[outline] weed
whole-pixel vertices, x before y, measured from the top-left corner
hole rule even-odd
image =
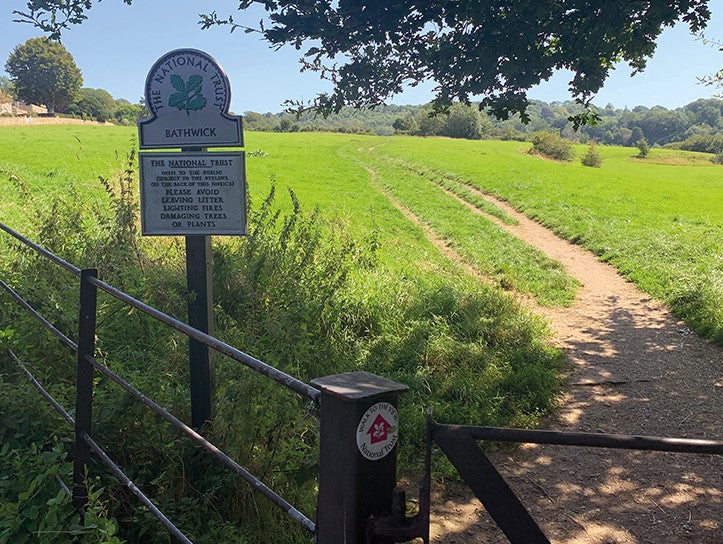
[[[589,167],[594,167],[598,168],[602,166],[602,157],[596,148],[594,143],[589,146],[587,151],[581,158],[581,165]]]

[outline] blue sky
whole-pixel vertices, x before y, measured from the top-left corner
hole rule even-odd
[[[261,10],[240,14],[236,12],[237,0],[215,0],[208,2],[185,0],[136,0],[131,8],[119,0],[105,0],[90,11],[89,20],[65,33],[63,43],[74,57],[84,76],[84,87],[105,88],[116,98],[124,97],[134,102],[141,97],[146,75],[154,61],[169,50],[184,47],[200,48],[215,57],[225,69],[231,82],[233,111],[281,112],[284,99],[305,100],[331,88],[327,82],[321,81],[315,73],[299,73],[300,52],[289,46],[275,52],[255,34],[239,32],[229,35],[228,29],[220,27],[202,31],[197,23],[199,12],[214,9],[221,15],[234,14],[236,21],[255,26],[262,14]],[[683,24],[665,30],[659,39],[656,53],[645,72],[631,78],[629,68],[623,64],[616,68],[593,102],[601,107],[611,102],[615,107],[660,105],[670,108],[680,107],[698,98],[712,96],[716,90],[698,84],[695,77],[713,73],[722,66],[723,53],[694,39]],[[13,9],[24,10],[27,0],[3,0],[0,9],[0,60],[4,61],[16,45],[41,34],[30,26],[11,22]],[[558,73],[549,81],[530,91],[530,97],[547,101],[561,101],[570,98],[567,89],[568,74]],[[433,84],[425,83],[391,99],[390,104],[420,104],[431,100]],[[723,41],[723,0],[711,0],[710,5],[713,16],[707,31],[708,36]]]

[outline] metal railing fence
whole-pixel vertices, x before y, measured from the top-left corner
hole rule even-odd
[[[223,451],[100,362],[94,357],[97,289],[104,292],[176,330],[198,341],[282,385],[318,405],[321,395],[321,391],[271,366],[140,301],[96,277],[95,269],[80,269],[1,223],[0,228],[24,245],[65,270],[80,278],[80,302],[78,343],[73,341],[45,318],[18,293],[4,281],[0,279],[0,286],[21,307],[77,355],[76,406],[75,419],[52,397],[15,353],[8,349],[8,354],[28,378],[36,389],[75,430],[74,471],[72,490],[74,501],[81,511],[87,502],[88,493],[85,482],[85,469],[90,451],[95,453],[118,479],[136,496],[179,542],[191,543],[190,539],[179,530],[127,476],[123,471],[93,439],[91,431],[92,414],[93,370],[100,372],[192,440],[227,469],[239,476],[283,511],[295,522],[312,534],[316,532],[316,524]]]

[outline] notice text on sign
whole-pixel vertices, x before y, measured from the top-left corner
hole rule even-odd
[[[246,235],[245,185],[244,152],[206,153],[140,153],[142,229],[143,235]]]

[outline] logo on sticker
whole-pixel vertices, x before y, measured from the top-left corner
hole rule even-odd
[[[356,433],[356,440],[359,451],[366,459],[373,460],[381,459],[390,453],[396,445],[398,436],[398,426],[397,411],[390,403],[382,402],[371,406],[361,418]]]

